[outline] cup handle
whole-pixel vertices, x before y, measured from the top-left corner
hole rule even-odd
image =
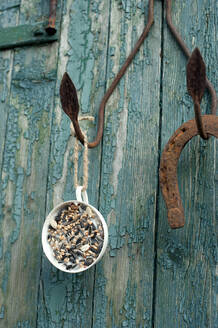
[[[86,190],[85,191],[81,190],[83,189],[83,186],[78,186],[76,189],[76,197],[77,201],[84,202],[88,204],[89,203],[88,200],[88,196]]]

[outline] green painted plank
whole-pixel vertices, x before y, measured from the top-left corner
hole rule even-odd
[[[5,137],[6,125],[8,113],[8,106],[10,89],[11,77],[11,69],[13,61],[13,53],[10,51],[5,51],[0,54],[0,111],[1,115],[0,126],[0,171],[2,166],[2,159],[4,148]],[[2,12],[0,12],[0,29],[10,25],[15,23],[17,20],[19,12],[17,8],[13,8],[13,9]]]
[[[6,125],[8,113],[8,97],[10,85],[10,71],[12,60],[12,58],[11,53],[7,52],[9,53],[0,55],[0,111],[1,115],[0,126],[0,169],[2,166],[2,160],[4,148],[5,139]]]
[[[5,51],[2,53],[0,53],[0,113],[1,117],[0,122],[0,177],[2,172],[2,163],[5,144],[6,124],[7,126],[8,111],[10,98],[11,76],[11,70],[13,63],[13,53],[10,51]],[[10,25],[12,21],[16,23],[19,12],[15,9],[2,12],[4,13],[0,12],[0,26],[3,27]],[[2,190],[3,186],[0,182],[0,263],[2,263],[3,251],[3,234],[2,227],[1,223],[3,215],[2,210]],[[0,320],[4,317],[5,313],[5,309],[4,305],[0,302]]]
[[[106,69],[107,45],[109,17],[109,2],[100,0],[92,1],[67,1],[65,4],[62,22],[58,71],[57,95],[52,130],[52,142],[50,163],[49,180],[47,195],[47,213],[57,204],[64,200],[76,199],[73,184],[73,151],[74,139],[70,134],[70,122],[60,107],[59,90],[59,84],[63,74],[67,70],[79,92],[79,101],[81,105],[82,113],[97,116],[100,100],[104,93]],[[52,267],[47,259],[43,256],[42,270],[40,284],[38,320],[37,327],[41,328],[92,327],[93,292],[94,286],[94,267],[86,272],[75,275],[60,272]],[[89,182],[88,193],[90,203],[98,208],[101,150],[100,146],[89,151]],[[97,124],[83,121],[82,126],[88,133],[89,140],[94,139]],[[80,153],[79,164],[79,174],[82,175],[82,160]]]
[[[156,20],[147,40],[129,68],[127,73],[120,83],[118,88],[112,96],[106,109],[105,125],[102,160],[100,199],[100,211],[106,219],[109,225],[109,247],[106,255],[96,268],[93,327],[117,327],[152,327],[153,278],[154,268],[154,233],[156,210],[158,158],[159,116],[160,86],[160,63],[161,41],[161,16],[162,8],[161,3],[155,3],[155,10]],[[112,1],[110,31],[107,84],[109,84],[140,35],[147,20],[148,2],[138,2],[126,0],[121,2]]]
[[[18,8],[20,5],[21,0],[7,0],[9,1],[4,1],[4,2],[0,4],[0,11],[8,11],[10,9],[14,8]]]
[[[0,50],[4,49],[8,49],[18,47],[30,45],[38,45],[44,43],[48,43],[53,42],[58,40],[59,34],[59,29],[57,28],[57,33],[51,36],[46,33],[45,29],[48,24],[48,21],[44,21],[46,22],[42,22],[30,25],[26,24],[13,27],[9,27],[1,29],[0,30]],[[58,22],[57,25],[59,25]]]
[[[215,217],[217,217],[217,202],[215,202],[215,173],[217,169],[216,145],[214,138],[204,141],[197,137],[185,147],[179,164],[178,173],[182,198],[185,211],[186,223],[183,229],[176,231],[172,231],[167,224],[166,212],[162,197],[159,206],[159,216],[157,250],[157,273],[155,327],[166,327],[171,328],[180,327],[195,328],[216,327],[215,280],[216,246],[215,233]],[[186,81],[185,70],[186,60],[164,24],[163,83],[163,102],[161,145],[162,149],[173,132],[184,122],[194,116],[193,106],[190,98],[186,90]],[[194,49],[195,45],[199,47],[205,60],[208,77],[217,88],[217,78],[216,74],[217,60],[216,34],[217,22],[217,2],[213,0],[197,0],[191,1],[173,1],[173,20],[190,49]],[[209,113],[210,109],[208,97],[204,96],[202,111]]]
[[[91,203],[100,209],[108,222],[110,231],[110,243],[106,256],[97,266],[84,274],[74,275],[64,274],[53,268],[43,255],[41,274],[41,246],[40,235],[45,215],[60,201],[74,198],[72,154],[74,141],[69,132],[69,120],[61,111],[58,90],[62,75],[66,68],[78,88],[82,112],[96,115],[106,80],[108,85],[133,45],[143,28],[147,7],[140,0],[136,3],[132,0],[107,2],[103,1],[69,1],[64,2],[64,12],[61,41],[59,49],[58,78],[56,83],[56,69],[57,47],[53,45],[22,49],[15,52],[14,67],[12,72],[13,57],[9,51],[0,54],[0,84],[1,96],[5,94],[1,109],[7,109],[1,117],[0,161],[4,152],[1,193],[0,253],[0,327],[152,327],[152,311],[156,310],[154,327],[215,327],[214,283],[215,251],[214,221],[217,210],[215,199],[215,142],[211,139],[207,144],[197,138],[191,142],[183,154],[179,168],[180,185],[186,210],[187,226],[181,231],[170,231],[166,222],[166,213],[163,201],[159,203],[158,249],[155,309],[152,310],[154,274],[154,224],[156,213],[160,89],[161,3],[155,3],[156,21],[143,48],[139,53],[107,106],[103,146],[90,151],[90,175],[89,194]],[[174,130],[183,122],[193,116],[191,101],[185,90],[185,59],[164,27],[163,81],[162,148]],[[215,30],[216,5],[214,0],[208,2],[197,0],[190,5],[187,1],[183,3],[174,3],[174,18],[190,47],[200,46],[208,66],[208,76],[216,84],[215,71],[216,63]],[[30,3],[25,0],[20,13],[19,24],[31,24],[32,19],[43,21],[48,13],[48,3],[35,0]],[[83,128],[88,129],[90,140],[95,136],[96,124],[83,122]],[[197,18],[192,27],[187,21],[189,11],[195,13]],[[54,116],[52,117],[55,84],[56,90]],[[7,17],[0,14],[0,22],[7,22]],[[50,127],[53,121],[52,136],[50,141]],[[107,59],[108,34],[110,39]],[[12,23],[10,10],[8,24]],[[202,108],[206,108],[206,96]],[[52,146],[49,156],[50,142]]]
[[[39,285],[39,279],[41,259],[41,242],[40,233],[45,214],[46,195],[50,131],[54,96],[54,90],[56,82],[56,74],[57,44],[47,46],[29,47],[25,49],[19,49],[15,51],[12,75],[5,143],[4,147],[3,166],[1,177],[1,185],[2,189],[1,198],[2,211],[0,232],[2,251],[0,262],[0,327],[35,327],[37,314],[37,300]],[[43,18],[39,1],[35,0],[30,2],[25,0],[22,4],[20,14],[19,24],[30,23],[24,18],[31,13],[31,20]]]

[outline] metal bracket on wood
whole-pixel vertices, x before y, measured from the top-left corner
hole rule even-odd
[[[13,27],[11,27],[0,29],[0,50],[30,45],[35,45],[43,43],[47,43],[57,41],[59,37],[59,30],[57,29],[57,25],[56,18],[57,0],[50,0],[50,12],[49,17],[47,22],[42,22],[31,25],[20,25]]]
[[[48,35],[45,29],[45,28],[48,24],[49,23],[41,22],[43,23],[38,23],[31,25],[20,25],[15,27],[11,27],[0,29],[0,50],[4,49],[8,49],[18,47],[30,45],[34,45],[44,43],[53,42],[58,40],[59,36],[58,29],[57,32],[53,35]]]

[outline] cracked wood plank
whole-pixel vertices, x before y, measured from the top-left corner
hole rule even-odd
[[[13,60],[13,51],[5,51],[0,53],[0,109],[1,113],[0,128],[0,169],[2,166],[2,160],[4,148],[6,128],[6,124],[8,115],[8,108],[10,89],[11,83],[11,79]],[[4,28],[18,23],[18,18],[19,12],[18,8],[14,8],[3,12],[0,11],[0,28]]]
[[[96,266],[96,276],[94,296],[94,308],[93,327],[97,328],[104,327],[152,327],[153,276],[154,270],[154,231],[156,210],[158,155],[159,117],[161,30],[161,21],[156,19],[148,37],[116,90],[109,101],[106,111],[102,159],[100,199],[100,211],[107,220],[109,227],[109,246],[108,251],[101,262]],[[126,0],[121,2],[111,1],[111,21],[107,80],[109,85],[112,79],[140,36],[147,19],[148,1],[138,2]],[[161,17],[162,7],[160,3],[155,3],[155,17]]]
[[[0,327],[35,327],[37,314],[37,301],[41,256],[41,240],[40,236],[41,226],[44,220],[45,211],[50,130],[53,106],[54,90],[56,82],[56,63],[58,44],[54,44],[47,46],[29,47],[9,52],[1,52],[2,56],[10,53],[14,54],[13,63],[9,68],[7,80],[11,74],[10,94],[8,96],[8,115],[5,125],[5,139],[3,152],[1,178],[1,242],[0,291],[0,306],[1,312]],[[43,19],[42,8],[38,0],[31,1],[23,0],[20,7],[18,24],[24,24],[39,19]],[[11,25],[15,24],[16,20],[11,21]],[[10,19],[6,22],[10,25]],[[4,15],[8,13],[4,10]]]
[[[49,178],[47,205],[47,214],[55,206],[62,201],[75,199],[75,194],[73,182],[73,155],[74,139],[70,134],[70,121],[61,108],[59,96],[59,83],[66,69],[78,91],[80,106],[81,110],[80,115],[93,115],[96,119],[101,98],[104,94],[106,69],[108,32],[110,2],[101,0],[91,1],[84,0],[76,1],[67,0],[65,4],[62,25],[58,71],[57,96],[56,98],[51,140],[51,148]],[[39,300],[39,308],[37,326],[41,328],[92,327],[93,313],[93,293],[95,281],[95,267],[81,274],[70,274],[61,272],[53,267],[43,255]],[[101,146],[89,151],[89,183],[88,192],[90,204],[98,208],[99,197]],[[87,121],[81,123],[83,128],[88,134],[88,139],[93,140],[96,133],[97,119],[95,123]],[[82,161],[80,152],[79,161],[79,175],[82,176]]]
[[[161,83],[160,63],[162,3],[155,2],[155,23],[147,40],[107,105],[103,146],[90,151],[90,166],[89,193],[90,203],[99,208],[109,224],[110,238],[109,247],[102,261],[89,271],[73,276],[55,270],[41,252],[41,230],[46,214],[58,203],[75,197],[73,182],[73,139],[70,135],[69,121],[60,108],[59,93],[59,84],[64,71],[68,71],[78,90],[82,113],[96,115],[105,88],[110,82],[143,29],[148,2],[128,0],[118,1],[85,1],[65,0],[63,4],[62,32],[60,44],[21,49],[11,52],[0,52],[0,88],[4,101],[0,105],[1,111],[5,110],[0,120],[0,160],[2,164],[0,242],[0,327],[38,327],[42,328],[93,327],[167,327],[215,327],[214,283],[215,249],[214,223],[217,203],[215,197],[215,143],[212,139],[206,144],[198,138],[192,141],[185,151],[179,169],[180,181],[188,225],[181,231],[170,231],[167,224],[165,207],[162,200],[158,205],[156,214],[157,194],[158,143],[160,114],[159,110]],[[185,59],[164,26],[164,33],[162,129],[161,142],[162,148],[175,129],[184,121],[194,116],[191,101],[185,90]],[[215,83],[216,50],[215,45],[215,0],[197,0],[191,4],[187,0],[183,3],[173,2],[173,19],[191,48],[198,44],[206,61],[209,78]],[[22,0],[19,23],[26,24],[47,18],[48,2]],[[0,22],[13,23],[18,11],[15,7],[0,13]],[[155,270],[155,216],[159,217],[157,248],[157,278],[154,274]],[[96,126],[89,122],[83,122],[83,128],[89,132],[89,139],[94,138]],[[196,18],[191,28],[191,21],[186,21],[191,9]],[[206,96],[202,107],[206,109]],[[153,323],[152,310],[156,316]],[[20,4],[14,0],[9,3]]]
[[[0,53],[0,111],[1,115],[0,126],[0,175],[2,172],[2,165],[5,142],[6,127],[7,123],[10,95],[11,79],[13,60],[13,51],[5,51]],[[12,24],[17,23],[19,11],[13,8],[13,9],[6,11],[0,13],[0,27],[4,27]],[[1,222],[0,224],[0,263],[2,263],[4,249],[3,247],[4,239],[4,235]],[[0,187],[0,223],[3,217],[2,208],[2,192],[3,186],[1,182]],[[0,305],[0,319],[3,319],[5,315],[5,307],[2,302]],[[1,289],[0,291],[0,297],[1,295]],[[0,9],[3,10],[3,7]],[[2,285],[2,278],[1,283]]]
[[[216,152],[217,141],[212,138],[205,142],[199,137],[195,137],[183,150],[178,169],[178,176],[186,220],[185,226],[181,230],[173,231],[167,226],[167,216],[162,197],[159,206],[159,211],[157,249],[157,276],[155,309],[155,327],[182,328],[196,327],[203,328],[216,326],[215,281],[216,248],[215,221],[217,214],[217,201],[216,176],[218,160]],[[186,90],[186,72],[185,68],[187,61],[164,24],[163,75],[163,97],[161,147],[162,149],[174,131],[184,122],[194,117],[194,111],[192,101]],[[206,64],[208,77],[215,87],[217,87],[217,79],[215,67],[217,67],[216,29],[217,25],[217,2],[213,0],[197,0],[191,1],[173,1],[172,19],[191,51],[198,46]],[[210,97],[204,95],[202,103],[202,112],[210,114]]]

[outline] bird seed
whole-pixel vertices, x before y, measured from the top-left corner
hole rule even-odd
[[[68,270],[78,270],[90,266],[98,257],[103,247],[104,235],[102,224],[95,212],[88,206],[78,203],[79,204],[72,203],[67,205],[60,210],[55,218],[51,220],[48,230],[47,240],[53,251],[53,255],[56,260]]]

